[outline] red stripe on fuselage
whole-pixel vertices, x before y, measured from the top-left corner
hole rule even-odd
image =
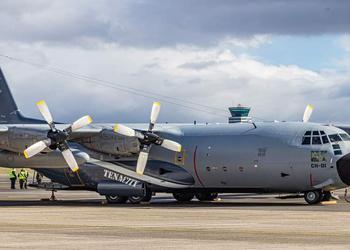
[[[193,156],[193,163],[195,174],[200,184],[204,187],[204,186],[199,176],[197,171],[196,160],[196,155],[198,146],[196,146],[195,149]]]
[[[310,174],[310,184],[312,188],[313,186],[313,177],[311,173]]]

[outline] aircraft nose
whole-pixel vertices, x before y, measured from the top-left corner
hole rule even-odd
[[[341,158],[337,161],[337,170],[341,180],[342,180],[342,182],[349,186],[350,186],[350,154],[347,154]]]

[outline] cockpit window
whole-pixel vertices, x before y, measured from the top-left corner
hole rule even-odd
[[[308,145],[312,144],[313,145],[320,145],[330,143],[328,137],[324,131],[306,131],[303,137],[302,141],[302,145]],[[350,137],[349,135],[349,139],[350,141]]]
[[[331,142],[337,142],[342,141],[341,137],[337,134],[331,134],[333,135],[329,135],[329,138]]]
[[[311,131],[306,131],[303,137],[302,141],[302,145],[310,145],[311,143]]]
[[[313,136],[312,139],[312,143],[313,145],[317,145],[322,144],[321,142],[321,138],[318,136]]]
[[[309,136],[304,136],[302,141],[302,145],[310,145],[311,139],[311,137]]]
[[[348,134],[342,133],[343,134],[339,134],[341,138],[345,141],[350,141],[350,136]]]
[[[322,142],[323,142],[323,144],[326,144],[329,143],[329,139],[328,139],[327,135],[324,135],[322,136]],[[321,131],[322,132],[322,131]],[[322,134],[322,133],[321,134]]]

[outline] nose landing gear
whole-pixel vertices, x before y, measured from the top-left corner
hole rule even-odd
[[[329,191],[315,190],[311,191],[309,191],[304,193],[304,198],[307,203],[311,205],[318,204],[322,202],[328,202],[333,200],[339,200],[339,197],[333,194]]]
[[[322,190],[313,190],[304,193],[304,198],[307,203],[311,205],[314,205],[320,203],[323,199],[323,194]]]

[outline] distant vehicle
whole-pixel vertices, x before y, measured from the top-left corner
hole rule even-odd
[[[10,168],[25,167],[33,169],[59,184],[61,189],[77,189],[95,191],[105,196],[110,203],[117,203],[149,201],[155,192],[169,192],[179,201],[189,201],[195,197],[201,201],[215,200],[218,193],[242,192],[247,193],[303,193],[307,203],[316,204],[331,197],[331,191],[350,186],[350,137],[344,130],[331,126],[309,123],[310,110],[306,110],[303,122],[267,122],[224,124],[160,124],[155,125],[160,109],[159,102],[153,105],[149,124],[91,124],[92,120],[88,115],[71,124],[55,124],[47,105],[43,100],[36,104],[45,120],[40,120],[24,117],[18,109],[3,75],[0,70],[0,165]]]

